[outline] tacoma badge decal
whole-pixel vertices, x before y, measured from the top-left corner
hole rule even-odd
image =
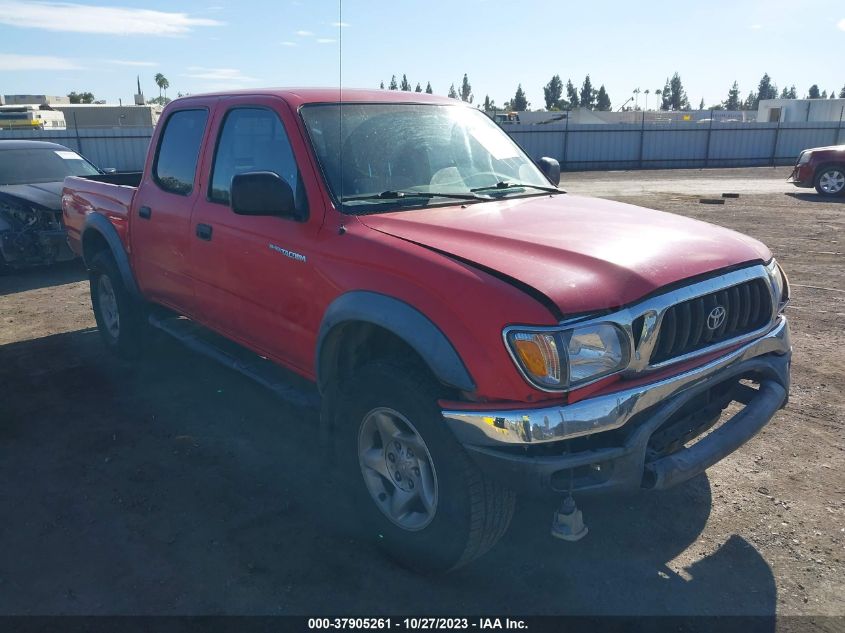
[[[270,249],[282,254],[289,258],[305,263],[307,260],[306,256],[286,249],[270,242],[268,245]]]

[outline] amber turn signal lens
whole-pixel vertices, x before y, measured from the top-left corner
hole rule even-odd
[[[522,363],[526,370],[538,377],[544,376],[548,373],[545,359],[539,346],[533,338],[529,340],[515,340],[514,343],[517,353]]]

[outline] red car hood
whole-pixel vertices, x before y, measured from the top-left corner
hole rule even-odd
[[[631,303],[669,284],[741,263],[769,260],[771,254],[767,247],[754,239],[730,230],[676,215],[600,199],[581,197],[565,194],[468,205],[464,209],[453,206],[360,216],[361,221],[368,227],[445,253],[498,272],[530,286],[550,298],[564,315],[614,308]]]

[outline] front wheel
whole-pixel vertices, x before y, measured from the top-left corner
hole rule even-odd
[[[512,517],[515,501],[513,492],[484,475],[471,460],[446,427],[437,404],[439,388],[427,373],[412,365],[380,361],[362,367],[342,389],[335,428],[338,439],[338,455],[344,469],[344,479],[351,484],[351,491],[369,533],[391,556],[410,568],[425,572],[444,572],[461,566],[487,552],[504,534]]]
[[[835,197],[845,194],[845,167],[833,166],[820,169],[815,178],[815,188],[820,195],[827,197]]]

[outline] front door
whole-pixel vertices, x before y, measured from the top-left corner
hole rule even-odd
[[[208,324],[257,351],[304,372],[313,362],[313,322],[320,317],[312,314],[309,297],[315,282],[311,251],[321,218],[313,205],[311,209],[289,135],[281,115],[287,106],[277,98],[227,99],[216,133],[217,139],[210,165],[207,191],[197,202],[192,219],[192,267],[200,312]],[[258,171],[275,173],[291,186],[301,218],[236,215],[230,207],[230,184],[235,174]],[[297,133],[291,117],[289,125]]]

